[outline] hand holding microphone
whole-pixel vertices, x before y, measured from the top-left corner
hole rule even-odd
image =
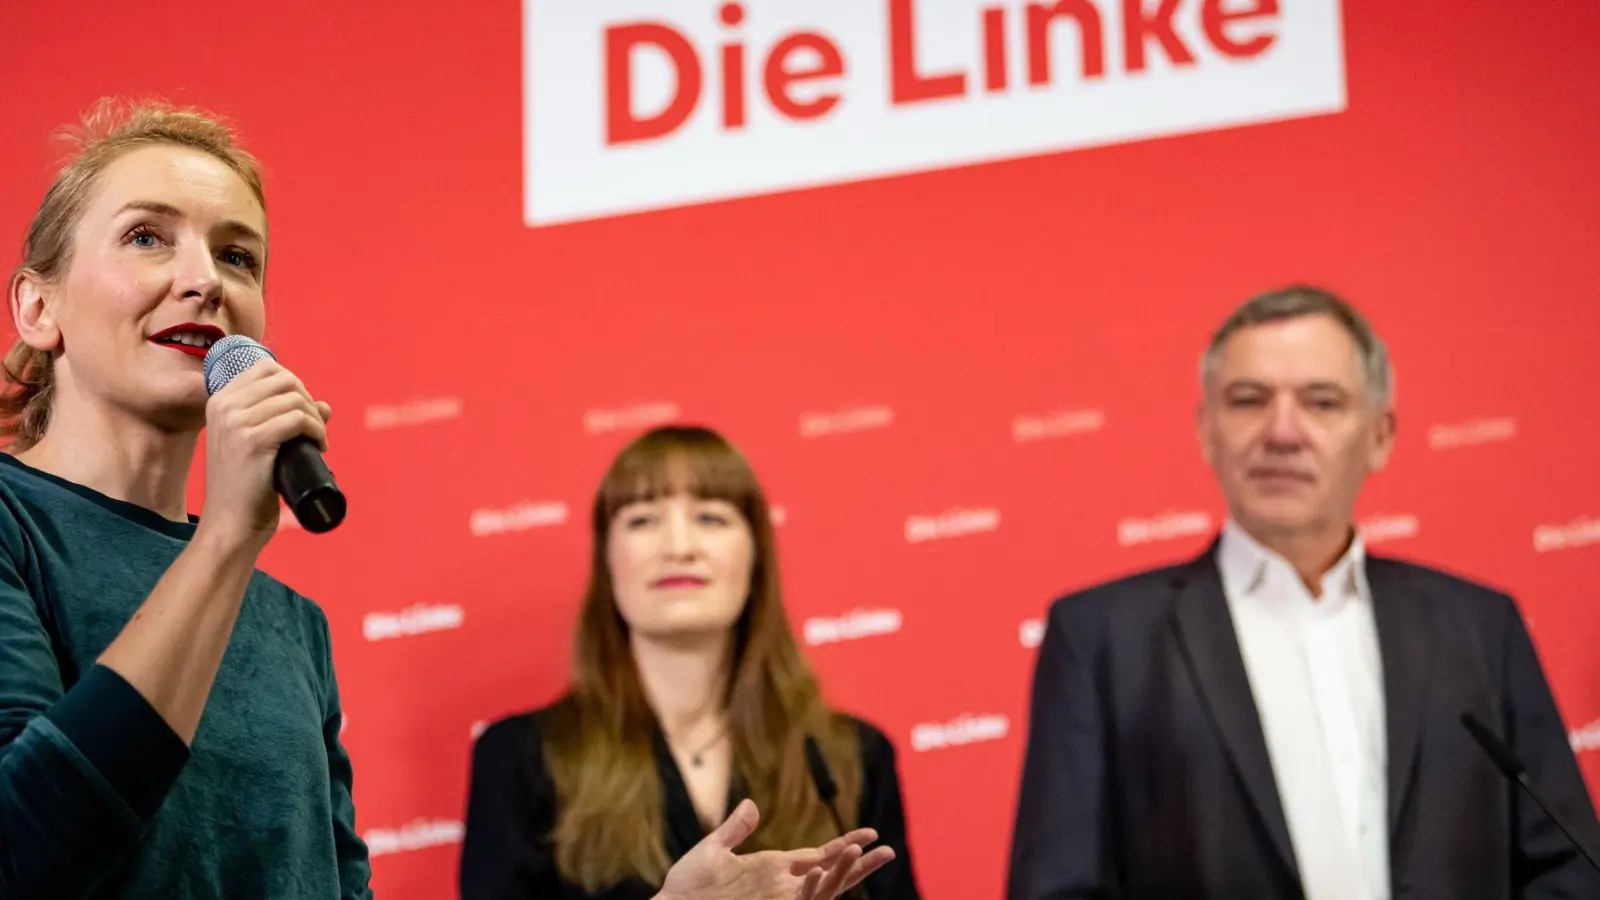
[[[345,518],[346,502],[322,456],[327,446],[326,423],[332,412],[326,403],[315,402],[298,378],[281,366],[264,346],[244,335],[230,335],[216,342],[207,353],[204,365],[207,393],[207,482],[204,521],[217,521],[264,545],[277,528],[280,495],[306,530],[321,534],[335,527]]]

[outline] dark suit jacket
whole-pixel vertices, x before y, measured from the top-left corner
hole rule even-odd
[[[1010,865],[1009,899],[1120,898],[1127,900],[1276,900],[1303,897],[1263,734],[1217,567],[1214,546],[1198,559],[1082,591],[1054,602],[1037,659],[1029,734]],[[1527,765],[1528,776],[1591,847],[1600,848],[1600,827],[1530,638],[1511,597],[1428,568],[1370,556],[1366,563],[1385,681],[1391,879],[1393,900],[1508,900],[1512,898],[1600,898],[1600,878],[1537,805],[1495,769],[1459,722],[1470,711],[1502,737]]]
[[[469,900],[650,900],[658,889],[637,878],[592,895],[559,875],[548,835],[555,825],[557,810],[556,788],[542,758],[541,710],[505,718],[488,727],[475,743],[459,879],[460,898]],[[856,718],[863,759],[863,786],[857,826],[877,829],[880,844],[892,847],[897,857],[862,882],[872,900],[920,900],[909,851],[893,745],[880,730]],[[657,735],[656,759],[663,789],[665,846],[669,858],[676,861],[706,836],[681,774],[663,738]],[[737,781],[730,787],[729,812],[745,797]]]

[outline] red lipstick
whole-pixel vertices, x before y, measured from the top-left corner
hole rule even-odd
[[[213,343],[226,335],[222,330],[214,326],[190,322],[172,326],[151,336],[150,341],[188,355],[203,358]]]

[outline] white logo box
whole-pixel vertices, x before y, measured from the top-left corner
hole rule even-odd
[[[524,0],[525,223],[539,226],[1342,111],[1347,101],[1339,0],[1138,0],[1068,0],[1059,4],[998,0],[821,0]]]

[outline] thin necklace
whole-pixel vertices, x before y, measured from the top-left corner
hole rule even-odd
[[[695,768],[702,768],[704,761],[703,754],[726,736],[727,725],[725,723],[704,743],[689,753],[691,765]]]

